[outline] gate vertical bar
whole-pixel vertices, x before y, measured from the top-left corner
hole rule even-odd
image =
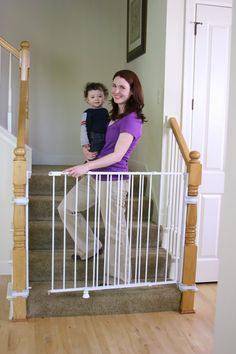
[[[119,239],[118,246],[118,286],[120,283],[120,277],[121,259],[121,247],[122,229],[122,211],[123,187],[123,175],[121,175],[120,178],[121,178],[120,185],[120,192],[119,209],[119,229],[118,236],[119,234],[118,241]]]
[[[109,284],[110,272],[110,252],[111,234],[111,217],[112,199],[112,175],[110,175],[110,179],[108,176],[109,193],[109,197],[108,212],[108,235],[107,252],[108,256],[107,261],[107,284]]]
[[[96,262],[97,260],[96,267],[96,286],[98,286],[99,276],[99,251],[100,233],[100,214],[101,192],[101,177],[100,175],[96,175],[96,182],[97,184],[97,179],[98,179],[98,188],[96,184],[96,191],[98,189],[98,203],[97,220],[97,229],[98,227],[97,234],[97,255]]]
[[[51,278],[51,289],[54,289],[54,262],[55,252],[54,254],[55,246],[55,176],[53,176],[52,196],[52,262],[51,266],[52,270],[51,271],[52,273]]]
[[[64,223],[63,232],[63,289],[65,289],[65,281],[66,263],[66,220],[67,212],[66,214],[67,206],[67,197],[66,199],[67,191],[67,176],[65,173],[64,178],[64,216],[63,225]]]
[[[74,261],[74,287],[76,287],[77,279],[77,259],[76,254],[77,256],[77,251],[78,233],[78,176],[76,179],[76,185],[75,202],[75,226],[74,249],[74,256],[75,254]]]
[[[87,205],[86,222],[86,252],[85,269],[85,289],[87,289],[88,285],[88,246],[89,228],[89,216],[90,198],[90,175],[88,175],[87,178]],[[85,293],[85,298],[88,294]]]
[[[97,258],[98,256],[98,247],[99,239],[98,241],[97,238],[97,230],[98,232],[97,224],[98,210],[97,212],[98,205],[98,201],[97,194],[98,190],[97,183],[98,182],[97,180],[98,176],[96,174],[95,181],[95,203],[94,220],[94,243],[93,260],[93,280],[92,278],[93,283],[93,287],[95,286],[96,276],[96,258],[95,256],[97,252]],[[95,241],[97,240],[97,242]]]
[[[148,267],[149,249],[149,243],[150,231],[150,227],[151,209],[151,205],[152,187],[152,175],[150,175],[149,186],[149,193],[148,210],[147,232],[146,249],[146,256],[145,273],[145,282],[147,282],[148,271]]]
[[[127,267],[129,267],[129,263],[130,263],[128,258],[129,244],[129,236],[128,238],[129,232],[129,227],[130,209],[130,176],[129,174],[128,185],[128,191],[127,208],[127,216],[126,229],[126,233],[125,250],[125,285],[127,282],[127,274],[129,274]],[[130,278],[128,275],[128,283],[130,282]]]
[[[131,259],[132,255],[131,251],[132,249],[132,242],[133,232],[132,234],[133,226],[133,202],[134,184],[134,176],[132,173],[131,178],[131,189],[130,206],[130,213],[129,230],[129,269],[128,267],[129,273],[129,279],[131,279],[132,269]]]

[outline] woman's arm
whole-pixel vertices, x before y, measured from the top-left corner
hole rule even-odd
[[[70,175],[74,177],[78,177],[82,175],[87,173],[88,171],[99,168],[107,167],[121,161],[121,160],[129,148],[134,138],[130,133],[125,132],[120,134],[116,144],[115,147],[114,152],[107,155],[101,158],[96,159],[98,160],[91,161],[85,164],[72,167],[65,170],[65,172],[69,172],[69,176]]]

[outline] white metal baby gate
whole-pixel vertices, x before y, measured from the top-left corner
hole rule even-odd
[[[187,174],[180,172],[152,172],[100,173],[90,172],[83,178],[84,182],[77,178],[73,179],[75,184],[73,199],[73,208],[67,205],[68,181],[73,178],[62,172],[53,171],[48,174],[52,177],[52,251],[51,274],[51,288],[48,293],[83,291],[83,298],[89,297],[89,291],[109,289],[138,287],[179,283],[182,277],[183,246],[185,230],[185,200],[187,189]],[[57,185],[59,180],[63,179],[64,189],[62,198],[64,199],[62,220],[63,224],[63,233],[59,234],[55,225],[58,221],[57,202],[58,204]],[[86,200],[81,208],[80,198],[82,194],[81,185],[86,186]],[[75,256],[81,244],[84,252],[83,260]],[[122,200],[123,190],[126,190],[125,204]],[[166,208],[164,218],[159,211]],[[57,248],[58,241],[62,247]]]

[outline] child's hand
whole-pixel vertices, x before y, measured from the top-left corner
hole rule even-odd
[[[88,143],[87,145],[83,145],[82,148],[84,156],[86,160],[87,161],[95,159],[97,155],[97,152],[90,152],[90,146]]]

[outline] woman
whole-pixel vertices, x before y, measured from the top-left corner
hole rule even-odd
[[[142,110],[144,105],[142,89],[140,82],[136,74],[129,70],[122,70],[115,73],[112,84],[112,108],[104,146],[98,155],[96,160],[90,161],[82,165],[75,166],[65,170],[70,176],[77,177],[84,175],[89,171],[100,172],[128,172],[128,161],[131,154],[134,150],[142,134],[142,125],[145,120]],[[127,262],[127,251],[128,247],[126,233],[125,208],[125,201],[128,189],[127,174],[120,182],[117,175],[107,179],[103,174],[101,180],[101,199],[100,204],[103,221],[107,228],[107,191],[110,191],[111,197],[110,205],[108,241],[109,247],[106,247],[106,253],[104,256],[108,265],[105,273],[107,278],[106,282],[130,282],[131,276],[131,269],[130,258]],[[87,209],[87,182],[86,178],[82,178],[78,184],[78,225],[77,258],[83,259],[92,257],[94,253],[94,238],[93,233],[90,227],[88,228],[87,253],[86,250],[86,222],[83,216],[80,212]],[[66,196],[67,229],[73,239],[75,232],[75,186]],[[96,184],[95,178],[90,178],[91,182],[90,191],[90,206],[94,204]],[[57,209],[63,221],[64,200]],[[86,150],[85,156],[88,161],[93,157],[92,153]],[[96,249],[102,251],[102,245],[100,240],[96,246]],[[112,187],[107,187],[107,183],[112,183]],[[117,210],[119,210],[119,219],[117,216]],[[107,252],[109,248],[109,259]],[[119,208],[116,207],[118,202]],[[117,237],[117,229],[119,234]],[[117,248],[117,241],[119,245]]]

